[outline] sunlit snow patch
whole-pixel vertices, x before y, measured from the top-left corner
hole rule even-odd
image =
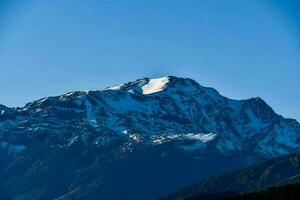
[[[217,135],[218,134],[210,133],[190,133],[186,134],[176,134],[152,136],[152,141],[154,145],[159,145],[167,142],[174,141],[184,142],[184,143],[179,145],[179,147],[186,151],[191,151],[198,150],[202,149],[206,147],[208,142],[214,140]]]
[[[198,134],[190,133],[186,135],[186,138],[190,139],[199,140],[203,142],[208,142],[212,140],[216,137],[216,134],[211,133],[205,134],[199,133],[201,134]]]
[[[106,88],[105,90],[119,90],[124,86],[126,85],[123,83],[121,84],[120,84]]]
[[[142,93],[145,94],[150,94],[160,92],[164,89],[166,85],[169,81],[169,77],[161,77],[163,78],[150,79],[148,83],[142,86]]]
[[[212,141],[216,136],[217,135],[212,133],[204,134],[202,133],[198,134],[190,133],[185,135],[185,138],[191,140],[189,144],[180,145],[180,147],[184,150],[189,152],[190,151],[200,150],[205,148],[207,144],[205,143]]]

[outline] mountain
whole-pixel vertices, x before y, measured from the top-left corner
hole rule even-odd
[[[220,95],[215,89],[201,86],[192,79],[168,76],[155,79],[146,78],[95,91],[75,91],[59,96],[45,98],[28,103],[24,107],[10,108],[0,105],[0,193],[7,199],[30,200],[95,199],[154,199],[168,194],[192,182],[267,159],[299,151],[300,145],[300,124],[295,120],[285,118],[277,114],[260,97],[243,100],[233,100]]]
[[[294,183],[300,183],[300,154],[290,154],[292,155],[283,156],[276,158],[271,159],[266,161],[246,168],[241,170],[231,172],[220,176],[212,177],[194,184],[164,199],[167,200],[180,200],[205,199],[207,198],[202,198],[204,194],[213,196],[215,200],[222,199],[220,196],[225,197],[225,195],[232,196],[235,194],[241,193],[258,191],[272,186],[276,186]],[[258,195],[257,193],[252,195]],[[262,199],[261,197],[256,199]],[[247,196],[252,196],[250,195],[244,195]]]

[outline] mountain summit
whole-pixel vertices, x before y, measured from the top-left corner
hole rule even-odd
[[[205,91],[213,93],[216,93],[216,95],[219,95],[217,91],[212,88],[207,88],[200,85],[195,81],[191,79],[187,78],[181,78],[173,76],[164,76],[166,77],[156,78],[151,79],[147,78],[139,79],[135,81],[121,84],[106,88],[106,90],[119,90],[144,95],[156,94],[157,93],[170,91],[173,92],[179,91],[184,92],[191,94],[199,92],[199,90]]]
[[[253,98],[245,100],[233,100],[220,95],[215,89],[202,86],[192,79],[168,76],[154,79],[145,78],[96,91],[75,91],[59,96],[44,98],[27,104],[23,107],[15,108],[0,107],[0,192],[8,199],[16,198],[21,199],[98,199],[154,199],[174,191],[184,185],[208,176],[234,169],[266,159],[298,151],[300,147],[300,125],[296,120],[284,118],[276,113],[260,98]]]

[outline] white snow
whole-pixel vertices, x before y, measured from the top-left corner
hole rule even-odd
[[[4,115],[5,111],[6,110],[2,110],[1,113],[1,115]]]
[[[147,94],[151,94],[155,93],[160,92],[164,89],[166,85],[169,81],[169,77],[164,77],[160,78],[150,79],[148,83],[142,86],[142,93],[146,95]]]
[[[106,88],[105,90],[119,90],[124,86],[126,85],[123,83],[121,84],[120,84]]]
[[[67,92],[69,93],[65,94],[65,96],[69,96],[68,97],[73,95],[77,92],[75,91],[70,91],[72,92]]]
[[[207,142],[211,141],[212,140],[216,137],[216,134],[211,133],[205,134],[199,133],[201,134],[198,134],[190,133],[185,136],[189,139],[199,140],[206,143]]]
[[[142,140],[142,139],[141,135],[137,134],[130,134],[129,137],[130,138],[136,142],[141,142]]]
[[[69,96],[68,97],[73,95],[75,92],[67,92],[69,93],[65,94],[65,96]]]
[[[43,110],[39,108],[37,108],[36,111],[36,113],[41,112]]]
[[[70,146],[79,140],[79,136],[77,136],[79,135],[75,136],[69,139],[69,142],[67,146]]]
[[[157,145],[162,144],[167,141],[168,137],[167,139],[167,136],[159,135],[161,136],[152,136],[151,138],[154,145]]]
[[[151,138],[154,145],[160,145],[167,142],[174,141],[188,141],[188,143],[186,144],[184,144],[177,146],[184,150],[188,152],[192,152],[192,151],[204,149],[207,145],[207,143],[213,140],[214,140],[217,135],[218,134],[210,133],[182,133],[178,134],[169,134],[152,136]]]
[[[189,133],[185,135],[184,134],[184,138],[191,140],[192,142],[191,144],[181,145],[180,146],[182,149],[188,152],[191,152],[196,150],[200,150],[206,148],[206,143],[212,141],[217,135],[212,133],[202,134],[204,133],[199,133],[197,134],[193,133]]]
[[[141,90],[141,93],[145,95],[160,92],[164,89],[166,85],[169,81],[169,77],[167,76],[165,77],[149,79],[149,80],[147,83],[145,79],[143,80],[139,80],[132,83],[138,84],[132,87],[135,87],[133,88],[128,89],[128,92],[133,93],[135,93],[135,91]],[[105,89],[103,90],[120,90],[127,85],[126,83],[122,83]],[[146,84],[143,83],[146,82]]]
[[[46,98],[43,98],[37,101],[40,103],[41,103],[45,102],[48,98],[49,97],[44,97]]]

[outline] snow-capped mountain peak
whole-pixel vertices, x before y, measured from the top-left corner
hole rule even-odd
[[[299,123],[290,127],[292,123],[278,115],[260,98],[254,98],[246,100],[233,100],[222,96],[214,89],[201,86],[194,80],[187,78],[180,78],[172,76],[157,78],[145,78],[96,91],[79,91],[71,92],[61,96],[44,98],[28,104],[23,108],[10,109],[3,107],[0,117],[0,130],[5,131],[22,130],[29,134],[33,130],[44,130],[52,132],[60,132],[59,126],[69,128],[77,124],[86,123],[81,129],[87,125],[92,127],[97,132],[102,130],[114,134],[118,134],[125,130],[129,131],[128,138],[132,133],[147,141],[154,144],[157,138],[164,138],[160,141],[177,141],[188,137],[175,137],[171,136],[194,133],[195,135],[212,133],[215,137],[204,145],[214,146],[216,150],[225,153],[232,152],[258,145],[256,151],[267,156],[281,154],[299,148],[298,141]],[[204,149],[201,143],[199,150]],[[285,134],[288,129],[290,134]]]
[[[54,163],[72,164],[68,168],[64,167],[54,169],[73,169],[71,188],[82,181],[81,177],[90,179],[90,172],[94,175],[104,170],[103,166],[111,166],[111,161],[116,166],[120,166],[118,170],[111,170],[114,184],[118,184],[121,177],[125,176],[124,169],[130,172],[135,168],[138,173],[141,169],[156,170],[150,166],[158,164],[157,169],[152,175],[161,170],[160,176],[164,176],[170,172],[175,172],[169,177],[158,181],[167,180],[175,174],[180,173],[192,180],[196,175],[205,176],[212,173],[263,160],[263,159],[298,151],[300,150],[300,125],[296,120],[286,119],[276,113],[260,98],[253,98],[245,100],[233,100],[220,95],[215,89],[202,86],[192,79],[168,76],[154,79],[145,78],[96,91],[74,91],[60,96],[50,97],[31,102],[20,108],[10,108],[0,105],[0,158],[1,166],[28,166],[28,173],[38,173],[42,170],[52,168],[51,159],[60,159]],[[134,165],[127,165],[130,159],[135,161]],[[146,175],[142,172],[143,181]],[[68,157],[72,160],[64,162]],[[155,183],[152,187],[160,187]],[[11,180],[24,180],[13,178]],[[205,167],[206,170],[198,170]],[[102,199],[113,199],[109,197]],[[170,185],[169,181],[166,186]]]
[[[106,90],[125,90],[133,92],[137,92],[145,95],[160,92],[164,89],[169,82],[171,77],[167,76],[163,77],[157,78],[149,78],[139,79],[135,81],[127,83],[124,83],[110,87],[106,88]]]
[[[110,90],[127,91],[133,93],[145,95],[153,94],[161,92],[164,90],[169,89],[173,89],[190,92],[193,90],[195,91],[201,87],[200,85],[191,79],[187,78],[181,78],[173,76],[163,76],[165,77],[153,78],[145,78],[136,80],[131,82],[119,84],[111,87],[106,88],[105,90]]]

